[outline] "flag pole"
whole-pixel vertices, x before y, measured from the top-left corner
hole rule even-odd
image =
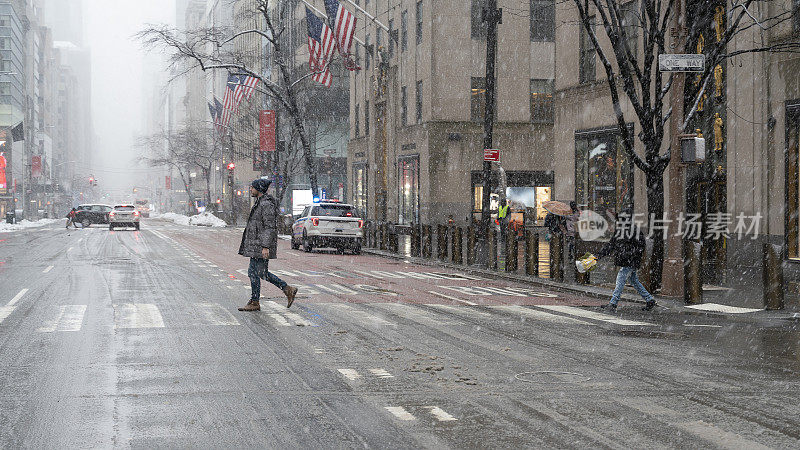
[[[320,15],[326,19],[328,19],[327,15],[323,12],[319,10],[305,0],[301,0],[302,2],[316,13]],[[353,33],[353,40],[364,47],[366,47],[366,44],[358,38]]]
[[[347,0],[351,5],[360,11],[369,19],[373,22],[380,26],[382,28],[388,33],[390,32],[389,28],[367,12],[357,4],[351,0]]]

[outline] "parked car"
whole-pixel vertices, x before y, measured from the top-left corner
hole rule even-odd
[[[361,254],[361,248],[363,220],[357,216],[357,212],[352,205],[335,202],[323,201],[306,207],[298,218],[293,224],[292,228],[291,247],[296,250],[302,245],[306,252],[311,252],[314,247],[335,248],[341,253],[347,248],[355,254]]]
[[[113,230],[118,227],[133,227],[138,231],[140,228],[140,217],[141,213],[137,210],[135,206],[131,204],[114,205],[113,211],[109,215],[109,231]]]
[[[109,214],[113,209],[110,205],[98,204],[81,204],[76,209],[76,213],[75,222],[81,223],[82,227],[87,227],[93,224],[109,224]]]

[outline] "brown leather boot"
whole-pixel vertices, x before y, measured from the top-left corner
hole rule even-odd
[[[241,307],[238,308],[239,311],[259,311],[261,310],[259,301],[257,300],[250,300],[245,306]]]
[[[293,303],[296,294],[298,290],[297,288],[287,285],[283,290],[283,291],[287,298],[287,308],[291,307]]]

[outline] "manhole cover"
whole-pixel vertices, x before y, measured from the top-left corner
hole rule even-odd
[[[536,371],[534,372],[523,372],[515,375],[515,379],[526,382],[535,383],[581,383],[589,381],[591,378],[578,373],[555,371]]]

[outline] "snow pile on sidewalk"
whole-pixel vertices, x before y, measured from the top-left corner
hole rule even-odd
[[[190,217],[188,223],[191,225],[205,226],[216,227],[224,227],[228,224],[221,219],[208,212],[206,212]]]
[[[24,229],[40,227],[52,224],[59,222],[64,223],[66,219],[39,219],[41,220],[34,221],[22,220],[15,224],[9,224],[4,221],[0,223],[0,232],[18,231]]]
[[[189,217],[184,215],[174,213],[170,213],[158,214],[154,214],[150,216],[154,218],[168,220],[180,225],[189,225]]]
[[[154,214],[150,217],[171,221],[177,224],[189,226],[190,225],[199,226],[224,227],[228,225],[221,219],[208,212],[205,212],[191,217],[184,215],[174,213]]]

